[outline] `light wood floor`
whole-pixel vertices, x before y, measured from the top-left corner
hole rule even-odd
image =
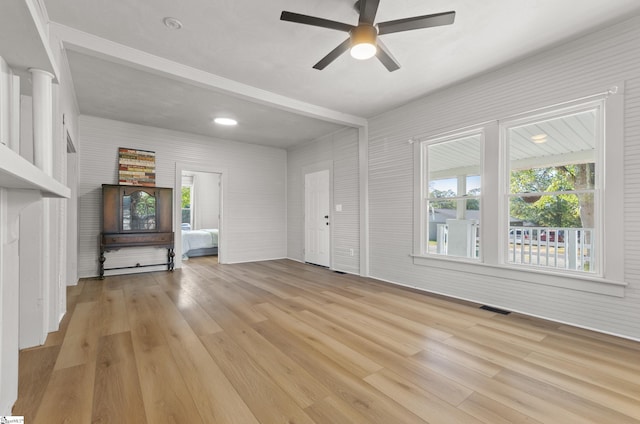
[[[190,260],[182,270],[85,280],[68,290],[68,310],[60,331],[49,335],[45,346],[21,351],[19,398],[13,414],[26,416],[25,423],[234,423],[241,424],[368,423],[391,424],[430,423],[640,423],[640,344],[515,314],[505,316],[479,309],[477,305],[458,302],[286,260],[222,266],[204,257]]]

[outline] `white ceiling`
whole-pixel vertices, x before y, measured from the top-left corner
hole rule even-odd
[[[391,74],[375,59],[360,62],[345,54],[322,71],[311,69],[313,65],[348,36],[343,32],[279,21],[281,10],[287,10],[353,24],[358,22],[353,0],[179,0],[118,0],[44,0],[53,30],[65,41],[81,113],[171,129],[286,148],[334,131],[344,125],[358,126],[362,121],[434,91],[640,12],[640,0],[381,0],[376,22],[419,15],[456,10],[456,20],[453,25],[380,36],[402,67]],[[231,114],[241,123],[235,128],[222,130],[213,126],[209,120],[217,113]],[[178,18],[185,25],[181,30],[171,31],[161,23],[166,16]]]

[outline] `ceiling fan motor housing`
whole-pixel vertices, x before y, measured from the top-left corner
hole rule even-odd
[[[364,43],[369,44],[375,45],[378,32],[375,26],[367,24],[360,24],[352,29],[350,33],[352,45],[356,45]]]

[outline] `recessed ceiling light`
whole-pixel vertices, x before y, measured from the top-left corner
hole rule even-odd
[[[222,117],[218,117],[214,119],[214,121],[216,124],[228,126],[233,126],[237,125],[237,121],[235,119]]]
[[[170,29],[173,30],[177,30],[181,29],[183,25],[182,24],[178,19],[171,17],[165,17],[163,20],[164,25]]]
[[[531,139],[534,143],[539,144],[541,144],[547,142],[547,134],[542,133],[542,134],[535,135],[531,137]]]

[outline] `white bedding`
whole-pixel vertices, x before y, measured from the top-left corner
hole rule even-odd
[[[218,229],[203,229],[201,230],[182,230],[182,251],[183,255],[187,255],[189,250],[204,248],[218,247]]]

